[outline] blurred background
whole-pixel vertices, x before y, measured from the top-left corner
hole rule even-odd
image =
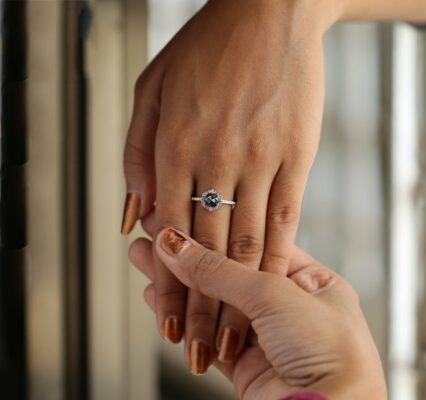
[[[0,0],[2,10],[1,191],[0,340],[0,397],[9,399],[72,400],[162,399],[167,400],[235,399],[235,393],[213,368],[205,377],[192,378],[183,359],[182,347],[166,344],[158,338],[153,317],[142,299],[145,280],[127,261],[127,246],[132,239],[143,234],[139,229],[128,240],[119,235],[125,189],[122,168],[122,152],[131,111],[134,81],[149,61],[205,1],[196,0],[93,0],[89,2]],[[327,96],[320,150],[308,183],[298,244],[347,278],[360,294],[362,305],[386,369],[391,400],[426,400],[426,238],[425,234],[426,158],[426,34],[404,24],[340,24],[327,33],[325,40]]]

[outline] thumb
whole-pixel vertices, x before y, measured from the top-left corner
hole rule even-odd
[[[294,302],[294,296],[300,295],[300,290],[289,279],[265,272],[253,270],[216,252],[208,250],[186,235],[173,229],[167,228],[158,234],[155,244],[156,250],[161,260],[174,275],[183,283],[190,288],[197,290],[209,297],[220,300],[237,308],[251,320],[254,320],[278,306],[285,306]]]

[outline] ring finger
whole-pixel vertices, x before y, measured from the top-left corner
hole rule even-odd
[[[215,350],[214,341],[215,337],[217,320],[220,308],[220,302],[209,298],[193,290],[189,290],[188,295],[187,306],[185,340],[186,347],[185,352],[188,361],[189,360],[191,372],[197,376],[206,372],[215,355]],[[210,212],[201,205],[201,203],[197,203],[195,207],[194,216],[193,235],[194,239],[206,247],[222,253],[226,256],[231,213],[231,206],[227,205],[222,205],[219,209]],[[204,192],[213,187],[219,189],[224,198],[232,200],[234,192],[234,187],[230,185],[225,187],[220,185],[212,186],[216,183],[207,177],[199,180],[197,187],[197,195],[201,195]]]

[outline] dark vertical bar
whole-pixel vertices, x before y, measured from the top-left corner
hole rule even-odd
[[[64,183],[65,213],[64,217],[65,237],[65,303],[66,311],[65,315],[66,349],[66,399],[71,400],[84,400],[88,398],[89,389],[88,384],[88,353],[87,278],[86,269],[87,265],[86,202],[86,87],[84,75],[84,45],[82,35],[82,27],[86,14],[85,2],[69,1],[65,3],[65,41],[64,45],[65,73],[65,124]]]
[[[387,25],[382,25],[380,29],[381,46],[380,47],[380,64],[381,88],[380,98],[381,108],[381,115],[379,139],[381,146],[380,154],[382,182],[381,192],[383,193],[383,203],[384,223],[382,228],[382,232],[384,253],[384,260],[386,268],[386,273],[387,287],[385,295],[388,303],[388,306],[386,318],[388,327],[390,326],[390,315],[391,311],[390,306],[390,258],[391,250],[390,246],[391,240],[391,212],[392,206],[391,201],[392,185],[391,187],[392,175],[392,162],[391,158],[392,146],[391,123],[392,103],[392,91],[393,89],[392,80],[393,35],[391,26]],[[385,375],[389,376],[389,359],[383,360],[385,367]],[[387,341],[386,345],[389,355],[389,335],[387,335]]]
[[[26,25],[26,0],[5,0],[0,2],[2,27],[2,83],[1,106],[1,179],[0,204],[0,396],[6,399],[27,399],[28,389],[26,365],[25,314],[25,248],[27,244],[26,229],[26,206],[25,165],[27,161],[26,135],[27,127],[26,98],[26,46],[27,42]]]

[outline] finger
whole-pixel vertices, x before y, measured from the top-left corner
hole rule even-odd
[[[154,264],[152,248],[152,241],[145,239],[141,238],[136,240],[130,245],[128,254],[131,262],[153,282],[154,280]]]
[[[237,205],[232,214],[228,251],[228,257],[246,266],[255,270],[259,269],[263,253],[265,230],[265,222],[269,191],[271,182],[263,176],[256,179],[251,175],[251,179],[240,183],[236,195]],[[220,317],[216,344],[218,351],[218,360],[227,363],[231,362],[241,350],[244,345],[248,329],[250,324],[246,317],[238,310],[227,304],[223,304]]]
[[[295,248],[291,262],[288,277],[301,288],[311,294],[317,294],[326,295],[331,292],[329,290],[325,291],[324,289],[333,287],[335,293],[340,290],[340,299],[344,301],[346,300],[358,302],[358,295],[348,282],[347,282],[335,272],[321,264],[321,263],[299,248],[295,246]]]
[[[334,272],[327,268],[319,264],[309,264],[303,267],[302,267],[288,277],[302,289],[311,294],[314,294],[336,283],[337,276]]]
[[[144,293],[144,297],[145,301],[152,311],[155,313],[155,294],[154,285],[150,283],[145,289]],[[220,362],[214,361],[213,364],[222,374],[224,374],[227,379],[231,381],[233,373],[234,367],[235,369],[234,364],[224,364]]]
[[[286,169],[283,164],[273,182],[269,198],[266,222],[266,236],[265,249],[261,265],[261,270],[285,275],[287,274],[294,246],[294,242],[300,219],[300,213],[302,200],[308,172],[294,167]]]
[[[155,166],[154,162],[155,136],[159,118],[159,104],[161,81],[161,74],[152,67],[146,70],[137,81],[135,88],[133,113],[126,141],[124,156],[124,169],[128,193],[126,197],[121,230],[122,234],[126,235],[131,232],[138,219],[149,212],[155,199]]]
[[[155,208],[153,208],[142,220],[142,226],[144,230],[149,236],[153,237],[155,233]]]
[[[158,178],[159,188],[156,203],[156,232],[166,225],[178,226],[182,231],[190,232],[192,221],[192,211],[191,194],[193,191],[193,181],[191,177],[182,172],[177,171],[176,168],[172,170],[168,167],[162,167],[158,169]],[[158,327],[162,336],[173,343],[177,343],[183,338],[186,304],[186,288],[176,278],[163,264],[156,254],[154,254],[156,311]],[[180,178],[179,185],[176,185],[175,178],[177,172]]]
[[[228,363],[224,364],[224,363],[217,360],[216,359],[213,363],[213,366],[219,370],[231,383],[232,381],[233,373],[235,368],[234,364]]]
[[[144,298],[146,302],[153,312],[155,312],[155,291],[154,286],[153,284],[149,284],[145,289],[144,294]]]
[[[186,322],[185,345],[186,355],[189,361],[192,374],[199,375],[205,373],[213,358],[215,351],[215,342],[216,326],[220,308],[220,302],[205,296],[197,291],[189,290],[188,295]],[[224,254],[227,252],[228,236],[231,214],[231,207],[227,205],[223,205],[220,209],[211,212],[202,207],[200,203],[195,205],[193,230],[193,236],[206,247]],[[233,198],[234,187],[226,187],[221,192],[225,199]],[[208,179],[201,179],[199,185],[203,190],[208,190]]]
[[[288,279],[264,272],[252,270],[235,261],[231,260],[219,253],[206,249],[185,234],[171,229],[165,229],[158,236],[155,242],[155,251],[170,271],[183,283],[190,288],[195,289],[209,297],[223,301],[235,307],[241,311],[252,321],[257,318],[263,313],[280,304],[285,311],[287,305],[288,310],[294,309],[295,300],[302,291]]]
[[[300,269],[308,265],[320,264],[319,262],[307,253],[298,247],[294,246],[292,257],[290,261],[288,275],[292,275],[291,274],[296,272]]]

